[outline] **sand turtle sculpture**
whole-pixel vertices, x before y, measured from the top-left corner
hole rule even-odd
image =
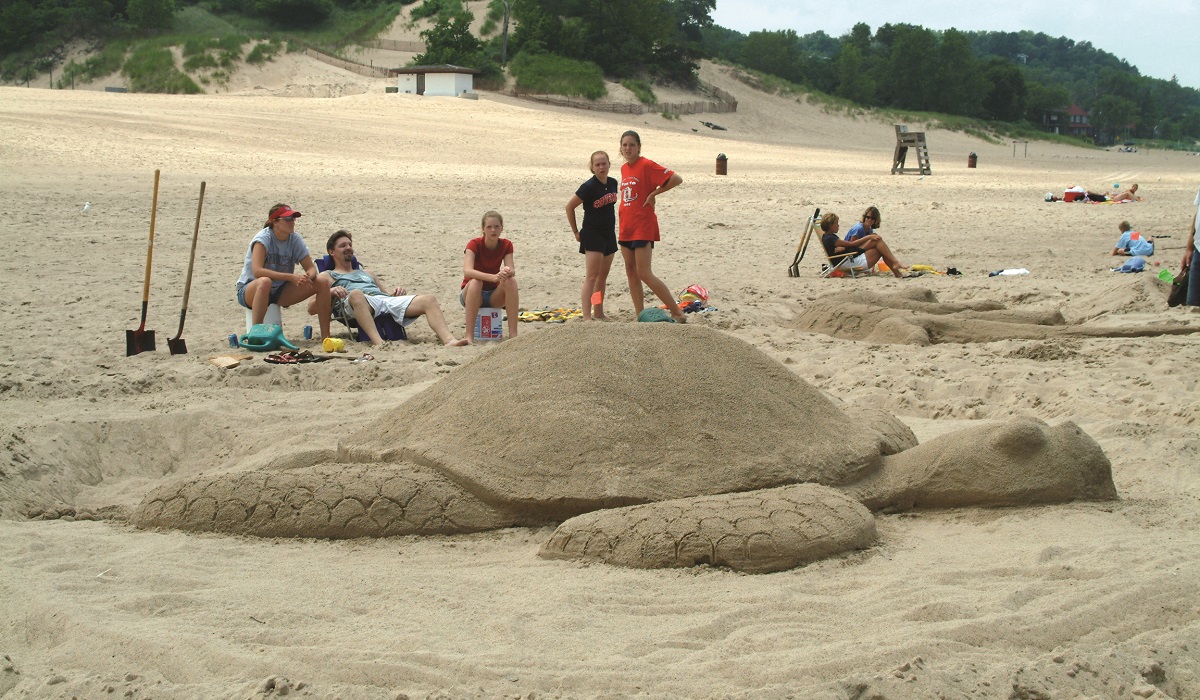
[[[1178,323],[1135,323],[1127,325],[1068,323],[1060,309],[1011,309],[995,301],[979,300],[957,303],[940,302],[932,291],[924,288],[911,288],[892,295],[861,289],[836,292],[819,298],[800,309],[791,324],[793,328],[842,338],[878,343],[921,345],[985,342],[1019,339],[1042,340],[1099,337],[1141,337],[1200,333],[1200,326]]]
[[[540,552],[543,557],[599,561],[634,567],[724,566],[747,572],[768,572],[796,567],[835,554],[871,546],[876,540],[873,512],[925,507],[1020,505],[1117,498],[1109,462],[1098,445],[1071,422],[1052,427],[1038,420],[1022,420],[962,430],[919,445],[910,429],[884,410],[840,405],[744,340],[695,324],[577,324],[523,335],[485,353],[330,449],[276,459],[275,467],[207,474],[153,488],[134,513],[137,526],[265,536],[336,538],[462,533],[513,526],[560,525]]]

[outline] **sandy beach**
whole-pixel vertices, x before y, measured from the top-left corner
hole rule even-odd
[[[701,77],[738,97],[738,113],[668,119],[555,109],[484,92],[478,100],[384,94],[385,81],[360,78],[289,53],[264,69],[246,69],[223,95],[174,96],[0,87],[0,232],[11,253],[1,275],[0,402],[0,698],[344,698],[1200,698],[1200,384],[1200,310],[1168,307],[1158,270],[1178,271],[1200,173],[1197,156],[1145,150],[1123,153],[1033,142],[992,144],[954,132],[929,131],[933,175],[890,175],[893,126],[754,91],[708,63]],[[256,358],[226,370],[209,363],[245,325],[233,288],[249,241],[277,201],[304,212],[296,229],[315,253],[337,228],[351,230],[359,257],[392,284],[438,297],[456,334],[465,330],[458,295],[464,246],[489,208],[503,212],[526,308],[578,306],[584,267],[563,211],[598,148],[618,158],[618,138],[626,128],[640,131],[644,155],[679,172],[685,183],[657,203],[663,233],[653,268],[673,291],[703,284],[716,310],[689,320],[745,341],[831,397],[893,412],[923,441],[969,426],[1021,417],[1078,424],[1106,452],[1120,500],[1023,507],[926,510],[877,517],[878,545],[778,574],[748,575],[717,568],[638,570],[538,558],[554,527],[512,528],[467,535],[340,540],[274,539],[136,529],[129,521],[144,496],[159,484],[208,473],[285,468],[299,454],[336,448],[363,427],[406,421],[405,401],[499,347],[445,348],[422,319],[371,361],[275,366]],[[1016,333],[967,324],[933,329],[922,343],[868,334],[812,312],[864,293],[890,300],[924,292],[944,304],[996,303],[1013,312],[1062,315],[1064,331]],[[902,261],[963,274],[822,280],[819,250],[809,249],[796,279],[787,275],[806,218],[817,208],[840,214],[845,231],[869,204],[883,212],[882,234]],[[158,350],[125,357],[125,330],[138,328],[154,170],[161,170],[147,329],[156,331]],[[1111,251],[1122,219],[1158,241],[1147,273],[1117,275]],[[1115,205],[1048,203],[1043,198],[1074,184],[1104,191],[1138,182],[1145,202]],[[207,188],[185,328],[188,354],[172,356],[201,180]],[[613,264],[606,302],[616,336],[635,320],[620,259]],[[550,416],[530,430],[552,445],[617,425],[569,425]],[[301,327],[317,322],[298,306],[283,311],[283,330],[302,347]],[[694,428],[718,425],[737,406],[695,405]],[[563,333],[572,323],[522,323],[520,333]],[[703,348],[670,361],[703,367]],[[728,155],[728,176],[713,172],[717,154]],[[496,377],[497,392],[522,376]],[[1023,267],[1028,275],[987,275]],[[736,385],[737,375],[705,378]]]

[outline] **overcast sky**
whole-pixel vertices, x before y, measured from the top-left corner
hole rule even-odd
[[[1001,0],[997,2],[969,2],[961,0],[919,0],[912,2],[873,0],[838,1],[823,0],[717,0],[712,19],[718,25],[744,33],[762,30],[791,29],[802,35],[821,30],[836,38],[846,33],[858,22],[866,22],[873,31],[885,23],[908,23],[936,30],[955,28],[965,31],[1033,31],[1089,43],[1136,66],[1142,75],[1169,80],[1174,74],[1181,85],[1200,89],[1200,0],[1138,0],[1050,3],[1043,0]]]

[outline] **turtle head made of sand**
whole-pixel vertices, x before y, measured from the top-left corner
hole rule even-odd
[[[136,509],[137,526],[267,536],[342,538],[464,533],[513,526],[561,524],[540,552],[544,557],[602,561],[632,567],[715,565],[751,572],[778,571],[875,543],[874,512],[933,507],[1020,505],[1117,498],[1109,462],[1097,444],[1071,422],[1052,427],[1034,418],[970,428],[919,445],[911,430],[885,410],[840,405],[753,346],[724,333],[696,325],[640,324],[578,324],[512,339],[442,379],[317,458],[295,460],[287,467],[208,474],[154,488]]]

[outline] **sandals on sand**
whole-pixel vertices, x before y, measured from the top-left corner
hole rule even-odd
[[[274,364],[293,364],[321,362],[331,358],[320,356],[316,356],[308,350],[297,352],[286,351],[270,355],[264,358],[266,362]]]

